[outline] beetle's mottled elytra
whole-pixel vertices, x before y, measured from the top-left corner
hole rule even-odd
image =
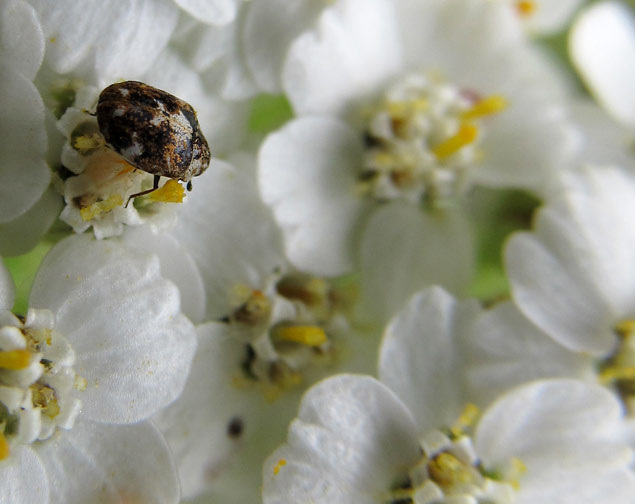
[[[154,190],[158,187],[159,176],[163,176],[186,182],[190,189],[190,180],[204,172],[210,161],[210,152],[208,144],[201,131],[193,108],[186,102],[166,92],[138,81],[127,81],[113,84],[105,88],[99,96],[96,113],[100,131],[108,144],[134,167],[155,175]],[[145,191],[130,197],[138,196],[151,191]]]

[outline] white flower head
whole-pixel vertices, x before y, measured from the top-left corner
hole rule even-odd
[[[543,60],[528,46],[508,8],[492,2],[399,2],[342,0],[324,10],[311,30],[304,32],[290,46],[283,69],[283,86],[298,117],[264,141],[259,153],[259,182],[263,196],[284,231],[286,252],[295,266],[324,274],[340,274],[354,267],[355,240],[366,231],[362,221],[383,204],[408,203],[419,212],[452,213],[447,209],[473,185],[517,187],[542,191],[552,183],[550,174],[570,151],[568,127],[559,109],[560,87]],[[449,242],[465,244],[466,240],[448,238]]]
[[[34,282],[30,298],[31,308],[24,319],[4,310],[0,316],[0,470],[3,474],[0,495],[1,502],[58,502],[81,503],[97,499],[96,490],[103,502],[119,502],[123,498],[176,502],[178,498],[178,484],[167,445],[154,426],[144,420],[176,398],[183,388],[196,345],[193,325],[179,312],[178,292],[174,286],[160,277],[156,258],[136,254],[115,242],[97,242],[86,236],[69,238],[56,245],[45,258]],[[144,475],[147,465],[156,461],[157,477]],[[34,479],[25,486],[20,483],[27,476]],[[86,457],[96,462],[88,465],[81,463]]]
[[[273,453],[264,465],[264,504],[293,502],[334,503],[464,503],[528,504],[543,501],[565,503],[592,502],[598,498],[617,503],[631,502],[635,479],[629,468],[632,452],[625,443],[614,440],[621,416],[619,404],[601,387],[568,380],[536,382],[515,390],[502,397],[476,421],[477,414],[469,408],[460,418],[446,418],[444,425],[423,424],[388,387],[369,376],[341,375],[326,380],[313,387],[304,397],[297,417],[290,426],[287,443]],[[440,395],[435,403],[421,404],[421,409],[433,409],[443,403]]]

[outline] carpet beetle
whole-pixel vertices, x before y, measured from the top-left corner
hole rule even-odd
[[[201,131],[193,108],[186,102],[164,91],[137,81],[126,81],[107,86],[99,96],[96,113],[100,131],[108,144],[134,167],[151,174],[155,175],[153,188],[133,195],[129,199],[151,192],[157,188],[161,176],[186,182],[188,190],[191,190],[191,179],[205,171],[210,161],[210,152],[208,144]]]

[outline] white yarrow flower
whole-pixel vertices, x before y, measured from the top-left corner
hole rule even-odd
[[[290,426],[287,443],[273,453],[264,465],[264,504],[301,503],[412,503],[416,504],[457,503],[533,504],[542,501],[564,504],[605,500],[615,503],[631,503],[635,479],[629,467],[633,452],[623,441],[615,440],[622,414],[619,405],[603,388],[566,380],[537,382],[515,390],[501,398],[489,408],[475,425],[470,410],[459,418],[445,418],[442,425],[428,423],[413,412],[386,386],[370,377],[341,375],[315,385],[304,397],[297,417]],[[420,409],[432,410],[444,403],[440,395],[435,402],[421,401]]]
[[[97,242],[86,236],[69,238],[56,245],[45,258],[33,284],[27,318],[17,317],[9,311],[12,300],[9,286],[0,288],[4,302],[0,316],[0,468],[3,483],[0,487],[0,503],[60,502],[120,502],[123,498],[147,502],[178,502],[178,481],[167,445],[155,427],[146,419],[179,396],[184,385],[196,344],[193,326],[179,311],[178,293],[174,286],[160,277],[157,260],[113,242]]]

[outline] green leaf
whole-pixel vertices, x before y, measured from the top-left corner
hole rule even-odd
[[[255,97],[251,103],[251,108],[248,126],[250,130],[255,133],[266,134],[278,128],[293,117],[293,111],[290,104],[284,95],[278,95],[262,94]]]

